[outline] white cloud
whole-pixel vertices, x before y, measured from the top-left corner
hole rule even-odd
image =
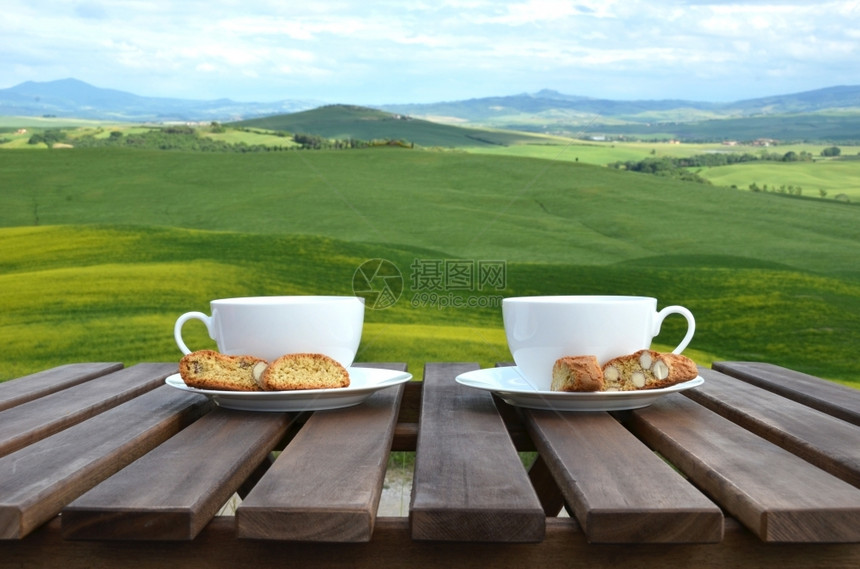
[[[634,93],[644,98],[667,96],[728,99],[780,93],[835,84],[859,83],[860,1],[835,1],[813,4],[796,0],[575,0],[418,0],[408,3],[384,0],[289,3],[278,1],[221,0],[151,1],[88,0],[4,0],[0,31],[0,62],[7,87],[25,80],[49,80],[71,75],[95,84],[152,95],[272,100],[302,89],[301,98],[349,99],[360,103],[450,99],[513,93],[548,87],[571,93],[616,98]]]
[[[585,2],[574,3],[564,0],[526,0],[521,2],[501,3],[503,11],[499,14],[487,17],[484,21],[494,23],[513,25],[522,25],[543,22],[554,22],[577,16],[606,17],[611,14],[610,9],[614,3],[610,0],[603,2],[592,2],[590,6]]]

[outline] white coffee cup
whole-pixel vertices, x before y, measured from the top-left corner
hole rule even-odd
[[[364,299],[353,296],[265,296],[221,299],[210,301],[211,316],[201,312],[187,312],[178,318],[174,327],[175,341],[184,355],[191,352],[182,338],[182,327],[188,320],[197,319],[204,323],[210,336],[217,344],[219,352],[230,355],[251,355],[272,361],[283,355],[291,353],[321,353],[333,358],[346,367],[352,364],[360,342],[364,316]]]
[[[563,356],[594,355],[601,366],[612,358],[650,348],[653,338],[659,334],[663,320],[670,314],[680,314],[686,318],[688,325],[686,336],[672,352],[680,353],[687,347],[695,331],[695,319],[689,310],[681,306],[667,306],[658,312],[656,298],[631,296],[535,296],[506,298],[502,300],[503,318],[508,345],[514,360],[525,380],[539,391],[550,391],[552,367],[555,361]]]

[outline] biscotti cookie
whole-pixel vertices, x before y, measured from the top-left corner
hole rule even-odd
[[[683,355],[671,353],[663,353],[646,349],[632,354],[618,357],[610,360],[603,365],[603,372],[605,391],[625,391],[663,388],[696,378],[698,374],[697,366],[693,361]]]
[[[551,391],[583,392],[594,391],[602,391],[604,387],[603,373],[596,357],[590,356],[568,356],[558,359],[553,366],[551,387]]]
[[[266,360],[248,355],[234,356],[226,355],[210,350],[202,350],[187,354],[179,361],[179,373],[186,386],[204,389],[232,391],[260,391],[259,387],[254,375],[260,375],[267,364]]]
[[[261,383],[264,390],[296,390],[349,387],[350,383],[349,375],[346,369],[337,361],[326,355],[314,353],[297,353],[282,356],[271,363],[262,374]]]

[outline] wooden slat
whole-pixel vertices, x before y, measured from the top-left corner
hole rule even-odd
[[[415,569],[521,569],[525,568],[560,569],[721,569],[732,568],[755,569],[856,569],[860,564],[860,544],[766,544],[731,520],[727,520],[725,538],[721,544],[675,544],[597,545],[588,543],[573,519],[547,519],[545,540],[539,544],[517,544],[474,542],[429,542],[412,540],[407,519],[403,518],[379,518],[371,543],[336,544],[313,542],[285,542],[236,539],[232,519],[220,517],[213,520],[194,541],[172,543],[75,541],[62,539],[59,520],[54,520],[24,540],[0,544],[3,556],[0,565],[33,569],[200,569],[234,569],[238,566],[259,569],[278,569],[286,566],[313,569],[377,569],[391,567]]]
[[[58,513],[62,508],[81,494],[155,447],[212,406],[205,397],[180,391],[168,386],[163,386],[136,398],[0,459],[0,539],[19,539]]]
[[[64,365],[0,383],[0,411],[10,408],[81,383],[102,375],[116,371],[123,367],[123,363],[77,363]]]
[[[453,569],[552,567],[600,569],[628,566],[665,569],[734,567],[796,569],[818,567],[844,569],[860,567],[860,543],[766,543],[730,519],[726,519],[724,540],[718,544],[591,544],[573,519],[545,519],[545,539],[540,543],[525,544],[476,541],[429,541],[413,539],[411,521],[403,518],[377,518],[371,541],[364,543],[328,543],[237,539],[233,518],[214,518],[193,540],[178,542],[63,540],[60,517],[55,516],[22,539],[0,542],[0,566],[67,569],[144,568],[235,567],[237,563],[263,569],[288,564],[317,569],[376,569],[380,567],[403,566],[418,569],[442,567]],[[814,506],[807,512],[766,511],[760,523],[773,531],[809,521],[820,535],[831,537],[846,527],[858,527],[853,505],[847,502],[845,510],[855,517],[840,519],[837,512],[815,510],[815,503],[840,502],[838,493],[819,485],[818,475],[808,476],[779,461],[770,460],[769,448],[810,470],[809,464],[747,432],[740,441],[726,431],[746,431],[679,395],[662,399],[650,408],[631,413],[631,427],[639,433],[651,432],[653,439],[668,452],[675,446],[683,450],[673,461],[702,477],[700,483],[721,486],[728,502],[743,506],[750,487],[733,488],[720,472],[737,472],[741,479],[751,477],[758,493],[776,496],[773,507],[795,499],[779,499],[780,494],[799,485],[782,482],[786,475],[804,483],[804,494]],[[115,437],[124,438],[129,423],[149,432],[143,423],[160,410],[153,398],[160,392],[175,397],[198,397],[164,387],[120,407],[135,410],[126,415],[117,408],[67,430],[78,436],[55,435],[32,446],[42,458],[60,454],[34,469],[29,463],[36,453],[19,462],[31,474],[64,467],[66,474],[78,474],[80,453],[103,454],[103,446]],[[0,460],[0,513],[9,487],[8,474],[14,474],[12,457],[25,457],[22,450]],[[725,468],[714,471],[685,449],[705,447],[705,457]],[[116,414],[114,420],[88,432],[82,430],[85,425],[92,425],[109,414]],[[67,497],[46,492],[39,498],[47,503],[63,502]],[[469,402],[456,398],[446,399],[455,408]],[[101,472],[90,469],[81,473],[83,480]],[[149,402],[141,408],[131,405],[148,398]],[[690,408],[700,410],[693,416],[685,415]],[[46,480],[34,480],[34,487],[55,479]],[[758,466],[758,457],[764,456],[765,467]],[[745,436],[759,442],[745,445]],[[56,448],[46,442],[50,440],[61,442]],[[740,442],[744,452],[732,448]],[[841,482],[842,489],[856,490]],[[662,410],[667,404],[681,406]],[[461,428],[452,424],[451,432]]]
[[[524,468],[489,393],[457,384],[454,379],[458,373],[479,369],[477,364],[430,364],[425,365],[423,397],[410,511],[413,540],[428,540],[499,542],[538,542],[544,538],[546,518]]]
[[[157,364],[145,363],[111,373],[0,412],[0,456],[8,454],[69,427],[163,384],[166,377],[177,370],[176,364]]]
[[[379,390],[361,405],[342,409],[315,412],[236,510],[237,534],[244,538],[280,540],[340,542],[365,542],[371,540],[398,412],[404,385]]]
[[[68,505],[62,512],[63,534],[68,539],[190,540],[196,536],[277,444],[287,431],[294,414],[245,412],[216,409],[116,474]]]
[[[713,362],[712,369],[727,374],[800,403],[856,425],[860,425],[860,389],[855,389],[813,376],[767,363],[751,362]]]
[[[608,413],[560,413],[548,411],[526,411],[526,425],[538,449],[591,543],[717,543],[723,538],[723,516],[720,509],[632,435]]]
[[[782,447],[855,486],[860,487],[860,427],[755,386],[712,370],[701,369],[700,373],[706,380],[702,386],[685,393],[692,399],[762,437]]]
[[[769,542],[860,542],[860,491],[789,452],[757,436],[680,394],[663,397],[648,408],[633,412],[628,425],[634,432],[685,474],[724,508],[763,540]]]

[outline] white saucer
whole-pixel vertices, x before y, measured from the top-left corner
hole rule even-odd
[[[538,391],[529,384],[516,366],[483,369],[464,373],[456,377],[456,381],[463,385],[492,392],[511,405],[527,408],[560,411],[612,411],[634,409],[646,407],[662,396],[692,388],[705,383],[701,375],[692,380],[665,388],[632,391],[594,392],[566,392]]]
[[[207,395],[218,405],[225,408],[237,410],[284,412],[313,411],[343,408],[360,404],[379,390],[409,381],[412,377],[411,373],[375,368],[351,367],[347,369],[350,377],[350,386],[342,388],[284,391],[250,392],[211,390],[188,387],[177,373],[166,378],[165,383],[172,387],[189,392]]]

